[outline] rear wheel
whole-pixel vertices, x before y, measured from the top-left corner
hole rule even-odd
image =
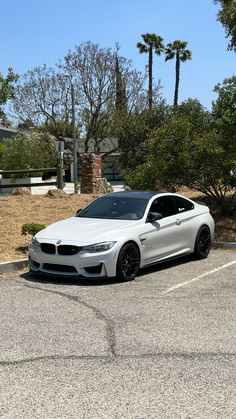
[[[209,228],[206,226],[202,226],[204,227],[201,227],[197,235],[195,243],[194,254],[197,259],[203,259],[208,257],[210,251],[211,243],[211,236]]]
[[[124,245],[120,251],[118,258],[117,265],[116,275],[119,280],[125,281],[129,281],[134,279],[139,269],[140,261],[140,256],[138,248],[134,243],[126,243],[128,244]]]

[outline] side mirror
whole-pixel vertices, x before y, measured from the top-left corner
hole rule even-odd
[[[155,212],[149,212],[147,216],[147,218],[146,222],[151,222],[151,223],[159,220],[163,218],[163,215],[161,213]]]

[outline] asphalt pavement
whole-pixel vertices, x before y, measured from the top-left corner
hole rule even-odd
[[[236,251],[232,250],[213,250],[207,260],[196,261],[189,257],[155,266],[141,271],[135,281],[124,283],[113,280],[83,280],[41,276],[35,278],[26,272],[5,274],[0,277],[0,418],[18,418],[79,418],[90,419],[136,418],[141,419],[184,418],[188,419],[235,418],[236,414]]]

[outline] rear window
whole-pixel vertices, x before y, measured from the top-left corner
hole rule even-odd
[[[192,202],[185,199],[181,197],[174,197],[175,201],[176,201],[176,205],[177,213],[179,213],[187,211],[194,209],[194,204]]]

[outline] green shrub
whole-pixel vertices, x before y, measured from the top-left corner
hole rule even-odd
[[[12,170],[39,169],[46,167],[54,167],[57,163],[57,154],[55,140],[53,137],[45,133],[37,132],[32,132],[30,136],[18,135],[4,140],[4,147],[1,158],[1,169],[6,170]],[[32,177],[31,173],[25,173],[20,177]],[[41,175],[40,169],[39,173],[34,173],[35,176]],[[17,174],[13,176],[17,178]]]
[[[5,146],[2,144],[0,144],[0,169],[2,169],[1,165],[1,161],[5,150]]]
[[[38,232],[46,227],[44,224],[28,223],[24,224],[23,223],[21,230],[22,235],[26,235],[29,234],[33,236]]]

